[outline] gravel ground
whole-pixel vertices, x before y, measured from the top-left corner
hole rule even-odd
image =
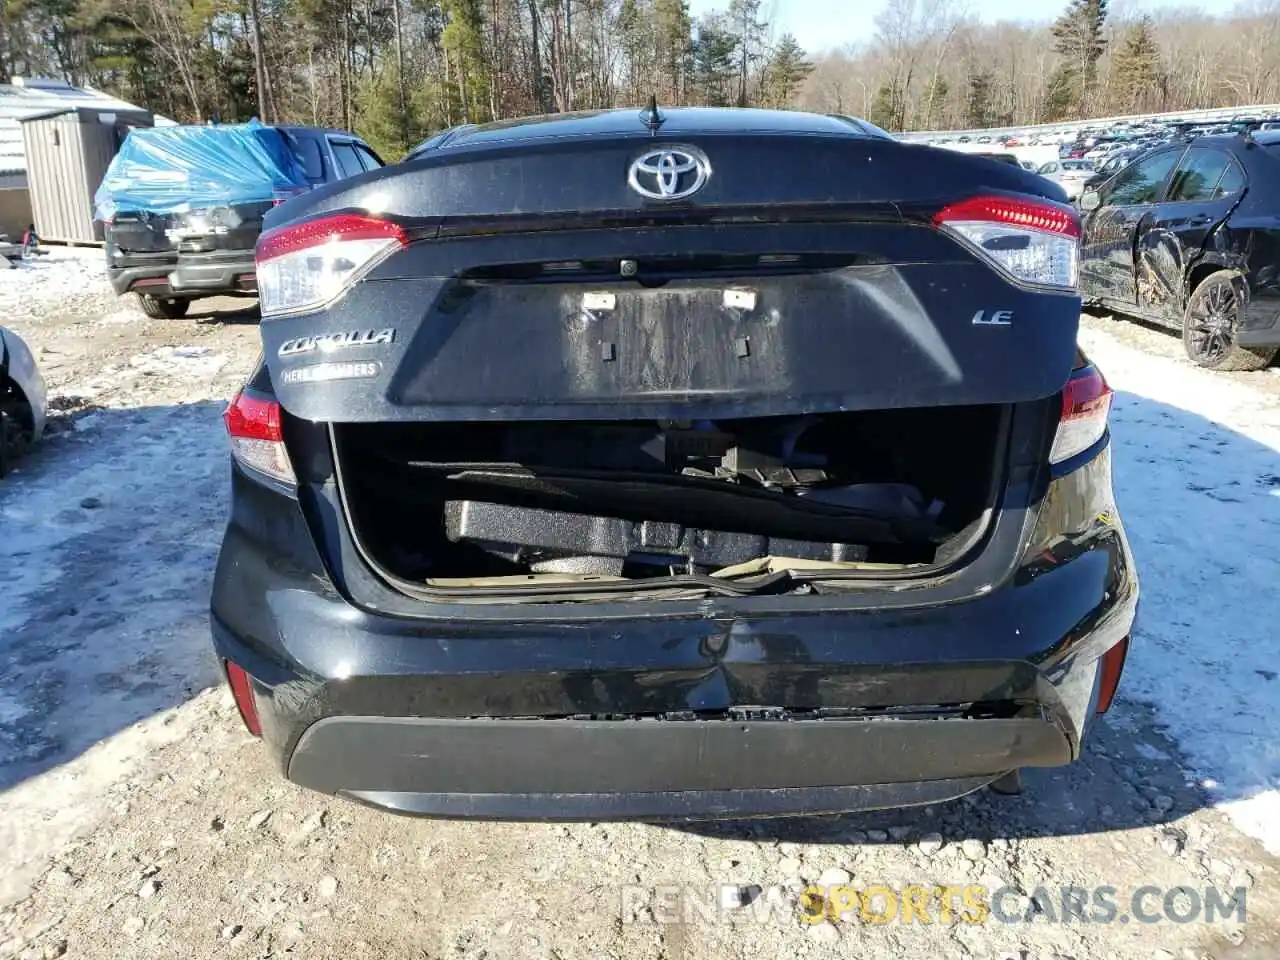
[[[1144,321],[1097,310],[1084,318],[1089,329],[1108,334],[1117,340],[1155,356],[1166,358],[1182,364],[1187,363],[1179,331]],[[1252,389],[1272,397],[1280,397],[1280,356],[1271,366],[1261,371],[1220,373],[1215,376],[1245,385]]]
[[[254,315],[241,301],[215,302],[188,321],[153,321],[108,293],[91,256],[71,283],[0,287],[3,318],[34,346],[62,414],[50,442],[0,488],[0,520],[20,510],[41,483],[56,484],[74,517],[58,519],[74,534],[27,597],[22,645],[0,638],[0,735],[8,730],[18,746],[0,762],[0,957],[230,957],[706,960],[771,956],[984,960],[1258,960],[1280,956],[1280,861],[1235,828],[1148,705],[1124,698],[1097,728],[1082,762],[1060,770],[1029,772],[1022,796],[980,794],[943,806],[863,816],[695,825],[495,824],[402,819],[299,790],[282,779],[239,725],[229,696],[216,684],[202,623],[212,552],[225,506],[224,462],[206,434],[259,351]],[[980,885],[995,896],[996,913],[979,924],[930,908],[928,919],[881,921],[883,896],[816,924],[804,912],[825,905],[800,893],[816,883],[838,899],[843,888]],[[154,439],[185,430],[202,461],[186,514],[142,480],[130,500],[88,484],[112,458],[126,455],[129,473],[165,475],[173,444],[136,445],[137,431]],[[143,582],[128,620],[98,622],[50,601],[55,588],[103,596]],[[1116,321],[1089,319],[1085,324],[1158,356],[1177,356],[1177,339]],[[1204,921],[1208,889],[1243,898],[1248,916]],[[1064,915],[1064,887],[1085,891],[1085,917]],[[148,611],[148,562],[165,624]],[[159,663],[140,652],[158,632],[166,638]],[[1265,372],[1240,381],[1266,391],[1280,378]],[[186,551],[151,551],[159,531]],[[1147,923],[1132,910],[1133,894],[1146,888],[1139,905],[1159,922]],[[59,680],[38,697],[23,697],[52,675]],[[6,724],[6,693],[22,722]],[[164,562],[191,572],[161,578]]]

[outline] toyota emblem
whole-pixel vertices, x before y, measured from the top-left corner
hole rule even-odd
[[[681,200],[693,195],[706,184],[711,174],[710,162],[704,153],[696,148],[685,147],[667,147],[651,150],[636,158],[631,165],[628,178],[629,185],[635,192],[649,199],[660,200]]]

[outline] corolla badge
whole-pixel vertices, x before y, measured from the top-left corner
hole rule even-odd
[[[690,197],[704,187],[712,174],[710,161],[702,151],[690,146],[669,146],[648,151],[635,159],[630,166],[628,184],[635,192],[648,199],[673,201]]]
[[[350,347],[389,345],[395,341],[395,330],[391,328],[379,330],[375,329],[344,331],[308,336],[286,340],[279,347],[277,356],[285,357],[316,352],[327,353]]]

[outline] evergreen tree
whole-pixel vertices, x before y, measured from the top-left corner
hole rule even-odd
[[[392,62],[377,77],[365,79],[356,90],[356,101],[360,108],[355,121],[355,131],[363,137],[386,162],[397,161],[411,148],[428,136],[433,125],[423,120],[421,100],[408,99],[402,115],[398,91],[400,87],[396,65]]]
[[[869,48],[808,58],[791,37],[768,42],[765,21],[775,0],[696,0],[703,17],[695,26],[689,11],[695,0],[0,0],[0,74],[59,79],[100,89],[181,122],[242,121],[262,110],[269,120],[357,129],[391,157],[446,125],[567,109],[636,105],[655,93],[660,104],[757,105],[843,111],[853,102],[882,127],[1020,124],[1119,113],[1280,102],[1280,46],[1266,40],[1275,18],[1247,4],[1233,14],[1207,19],[1171,10],[1115,33],[1104,87],[1101,68],[1109,0],[1055,0],[1060,16],[1050,28],[974,22],[950,30],[947,2],[887,0]],[[1157,47],[1162,38],[1190,36],[1196,30],[1198,43]],[[1050,62],[1026,55],[1029,46],[1055,51]]]
[[[990,72],[984,71],[970,76],[968,96],[966,104],[966,122],[970,128],[981,128],[991,126],[993,119],[993,78]]]
[[[653,25],[649,18],[647,9],[642,9],[639,0],[623,0],[616,21],[617,36],[625,53],[629,71],[628,83],[631,99],[637,102],[653,91],[645,88],[652,86],[653,71],[652,52]]]
[[[687,102],[686,78],[689,72],[692,49],[692,25],[687,0],[653,0],[653,25],[657,65],[666,82],[663,100],[679,104]]]
[[[461,119],[465,122],[478,122],[493,118],[485,115],[484,104],[488,81],[489,58],[484,43],[484,0],[446,0],[442,5],[449,20],[441,38],[444,49],[450,54],[452,66],[452,81],[457,90],[461,108]]]
[[[1069,69],[1064,65],[1059,65],[1049,77],[1041,105],[1039,121],[1049,123],[1065,120],[1070,116],[1076,101],[1076,96],[1073,77]]]
[[[1108,0],[1070,0],[1068,7],[1053,25],[1054,49],[1063,59],[1064,75],[1074,96],[1074,107],[1078,116],[1083,116],[1088,108],[1097,81],[1097,65],[1105,48],[1104,27],[1107,15]]]
[[[1130,27],[1126,33],[1123,44],[1115,53],[1113,67],[1116,86],[1122,109],[1133,112],[1148,103],[1157,102],[1157,96],[1162,86],[1163,74],[1160,49],[1155,38],[1150,17],[1143,17],[1139,22]]]
[[[943,118],[946,102],[949,92],[949,86],[944,78],[939,76],[932,80],[925,86],[921,106],[923,112],[925,128],[934,128]]]
[[[883,84],[877,91],[871,103],[866,119],[873,124],[883,129],[891,131],[898,121],[900,96],[892,84]]]
[[[723,24],[718,18],[704,18],[699,27],[692,54],[695,78],[703,101],[708,106],[730,106],[736,98],[735,82],[737,70],[735,56],[738,46],[738,40]]]
[[[776,108],[785,108],[791,105],[805,79],[813,69],[813,65],[806,57],[805,52],[792,34],[786,34],[779,42],[764,70],[762,106]]]

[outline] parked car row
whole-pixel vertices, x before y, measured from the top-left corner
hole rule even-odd
[[[1035,170],[1038,174],[1060,185],[1070,200],[1078,200],[1086,182],[1092,178],[1096,171],[1094,164],[1085,160],[1058,160],[1045,163]]]
[[[1180,330],[1188,358],[1204,367],[1220,370],[1255,370],[1269,365],[1280,348],[1280,121],[1251,118],[1205,128],[1176,123],[1138,128],[1122,133],[1082,136],[1062,147],[1060,158],[1041,164],[1035,172],[1057,185],[1082,211],[1080,288],[1086,302]]]
[[[1240,272],[1238,300],[1229,323],[1217,311],[1219,329],[1210,338],[1202,329],[1185,334],[1189,357],[1205,366],[1236,369],[1266,365],[1278,347],[1257,326],[1268,323],[1266,306],[1244,310],[1261,275],[1267,285],[1267,265],[1255,263],[1272,235],[1229,215],[1248,193],[1251,216],[1274,216],[1276,199],[1261,168],[1251,182],[1244,170],[1270,151],[1280,119],[1241,118],[1213,130],[1237,130],[1196,136],[1199,128],[1176,121],[1119,124],[1106,130],[1082,128],[1072,142],[1062,144],[1058,159],[1036,165],[1016,155],[1019,137],[959,137],[949,149],[1037,172],[1084,209],[1085,242],[1081,257],[1081,286],[1091,302],[1189,329],[1188,310],[1201,308],[1205,297],[1194,294],[1213,266],[1241,270],[1241,254],[1225,248],[1251,242],[1250,267]],[[131,133],[99,190],[98,206],[106,226],[108,273],[116,292],[138,294],[145,312],[154,317],[183,317],[194,298],[218,295],[256,295],[259,287],[252,253],[268,211],[293,195],[383,167],[383,161],[353,133],[251,123],[242,125],[138,129]],[[1151,185],[1150,197],[1125,186],[1153,168],[1203,157],[1206,150],[1238,158],[1224,167],[1213,198],[1186,195],[1192,179]],[[1175,214],[1183,205],[1211,200],[1213,209],[1197,211],[1195,223],[1171,228],[1152,222],[1151,210],[1172,203]],[[1142,216],[1121,217],[1115,211],[1140,211]]]
[[[1117,120],[1109,123],[1085,122],[1049,131],[1030,128],[1024,131],[996,135],[972,133],[935,135],[923,141],[931,145],[952,146],[971,144],[1004,147],[1059,146],[1062,158],[1078,159],[1100,147],[1111,148],[1147,138],[1162,139],[1177,136],[1280,130],[1280,117],[1264,112],[1241,111],[1212,122],[1205,122],[1178,117],[1154,116]]]

